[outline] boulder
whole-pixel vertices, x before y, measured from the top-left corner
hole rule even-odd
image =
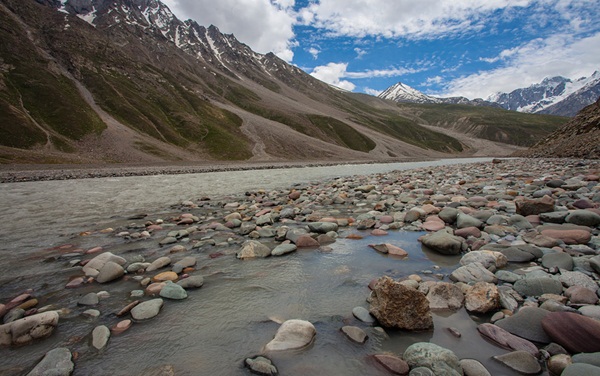
[[[433,327],[433,320],[430,311],[429,302],[423,294],[418,291],[394,281],[386,276],[379,279],[373,289],[371,304],[369,311],[379,322],[382,326],[399,329],[414,330],[425,330]]]
[[[491,376],[488,370],[478,361],[474,359],[461,359],[460,364],[463,370],[465,376]]]
[[[568,312],[552,312],[545,316],[541,322],[543,329],[553,341],[559,344],[572,353],[591,353],[600,351],[600,321],[574,313]]]
[[[536,356],[539,354],[539,350],[534,344],[527,340],[510,333],[498,326],[490,323],[479,324],[477,329],[481,335],[490,340],[494,343],[506,349],[526,351],[532,355]]]
[[[479,262],[474,262],[469,264],[462,266],[453,271],[450,276],[451,279],[458,282],[470,283],[483,282],[496,283],[497,279],[495,275],[487,269]]]
[[[91,277],[96,277],[100,272],[103,266],[108,262],[113,262],[120,265],[125,265],[126,261],[124,258],[115,255],[110,252],[105,252],[95,257],[85,264],[85,265],[82,269],[86,276]]]
[[[517,313],[496,322],[495,324],[510,333],[534,342],[549,343],[553,340],[546,334],[546,332],[542,327],[542,321],[550,312],[540,308],[534,307],[522,307]]]
[[[478,282],[468,289],[465,294],[465,307],[469,312],[484,313],[498,309],[500,306],[500,297],[499,292],[495,284],[484,282]]]
[[[413,344],[406,349],[403,355],[403,359],[407,362],[411,369],[419,367],[425,367],[431,370],[437,376],[459,376],[463,374],[463,371],[458,358],[452,351],[432,343],[420,342]]]
[[[290,350],[304,348],[312,342],[316,334],[316,330],[312,323],[302,320],[288,320],[283,323],[278,330],[273,340],[270,341],[265,347],[265,351],[277,351]]]
[[[386,354],[377,354],[373,356],[375,360],[391,373],[395,375],[406,375],[409,373],[410,369],[409,365],[402,359],[398,357],[392,355]]]
[[[259,258],[263,258],[267,257],[271,254],[271,250],[265,245],[257,241],[253,240],[249,240],[244,243],[241,248],[237,253],[237,258],[240,259]]]
[[[278,370],[273,364],[271,360],[262,356],[258,356],[254,358],[249,358],[245,359],[245,365],[254,373],[260,375],[273,376],[278,374]]]
[[[551,197],[547,195],[543,197],[538,199],[521,199],[515,201],[517,214],[524,216],[534,215],[538,215],[542,213],[551,212],[555,211],[555,201]]]
[[[573,259],[568,253],[562,252],[557,252],[555,253],[551,253],[545,254],[542,258],[542,266],[549,269],[554,267],[567,270],[572,271],[574,266]]]
[[[585,226],[594,227],[600,225],[600,215],[590,210],[574,210],[564,219],[568,223]]]
[[[119,278],[125,274],[124,268],[119,264],[115,262],[107,261],[99,271],[98,275],[96,277],[96,281],[100,283],[105,283],[110,282]]]
[[[452,235],[445,230],[441,230],[434,233],[428,234],[418,239],[424,246],[445,255],[456,255],[467,249],[466,243],[464,243],[464,239],[460,237]]]
[[[561,294],[563,290],[561,282],[555,279],[547,277],[541,277],[537,278],[527,278],[521,279],[515,282],[513,287],[520,295],[525,297],[530,296],[535,297],[540,296],[544,294]]]
[[[50,336],[58,324],[59,316],[56,311],[48,311],[23,318],[0,326],[0,346],[21,345],[29,343],[34,340],[44,338]]]
[[[442,282],[437,282],[430,287],[426,297],[429,302],[430,309],[435,310],[443,310],[447,309],[452,310],[456,310],[462,307],[464,300],[464,295],[461,289],[452,283]]]
[[[529,375],[533,375],[541,373],[542,369],[538,361],[534,356],[529,353],[525,351],[516,351],[511,353],[495,356],[492,358],[498,361],[510,368],[522,374]]]
[[[489,268],[490,266],[494,266],[497,268],[501,268],[505,266],[509,262],[506,256],[500,252],[487,250],[479,250],[466,253],[461,259],[460,262],[461,265],[466,265],[471,263],[478,262],[482,264],[485,268]]]
[[[92,332],[92,345],[95,349],[100,350],[104,349],[107,344],[110,337],[110,330],[105,325],[101,325],[94,328]]]
[[[68,348],[55,348],[55,349],[48,351],[43,358],[26,376],[45,376],[49,375],[58,376],[68,376],[72,374],[74,368],[74,364],[72,361],[72,354]]]

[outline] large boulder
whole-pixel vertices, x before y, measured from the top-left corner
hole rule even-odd
[[[425,330],[433,327],[433,320],[430,311],[429,302],[424,294],[414,289],[401,284],[386,276],[379,279],[373,289],[370,309],[370,313],[376,318],[382,326],[391,328],[411,330]]]
[[[430,287],[426,297],[432,310],[456,310],[462,307],[464,300],[464,295],[461,289],[457,286],[451,283],[443,282],[437,282]]]
[[[464,241],[464,238],[459,237],[451,234],[445,230],[441,230],[434,233],[425,235],[425,236],[418,238],[424,246],[445,255],[456,255],[467,249],[467,245]]]
[[[34,340],[50,336],[58,324],[59,316],[55,310],[46,312],[26,317],[0,326],[0,346],[21,345],[26,344]]]
[[[270,341],[265,347],[265,351],[276,351],[300,349],[310,344],[313,340],[316,334],[316,330],[313,324],[307,321],[301,320],[288,320],[283,323],[278,330],[273,340]]]
[[[249,240],[244,243],[241,248],[237,253],[237,259],[258,258],[263,258],[267,257],[271,254],[271,250],[265,245],[257,241],[253,240]]]
[[[110,252],[105,252],[88,261],[83,268],[83,272],[89,277],[97,277],[103,267],[109,262],[115,263],[121,266],[125,265],[126,261],[124,258],[115,255]]]
[[[408,347],[403,354],[403,359],[407,362],[411,369],[419,367],[424,367],[430,369],[437,376],[459,376],[463,374],[463,371],[458,358],[452,351],[432,343],[423,342],[419,342]]]

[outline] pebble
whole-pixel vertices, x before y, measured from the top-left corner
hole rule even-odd
[[[158,315],[164,303],[163,299],[158,298],[143,302],[142,302],[133,307],[130,312],[133,319],[137,321],[147,320],[153,318]]]
[[[92,346],[98,350],[101,350],[105,348],[107,344],[110,337],[110,331],[107,326],[102,325],[94,328],[92,332]]]
[[[540,365],[536,358],[529,353],[525,351],[516,351],[511,353],[495,356],[492,358],[498,361],[510,368],[522,374],[529,375],[539,374],[542,370]]]
[[[313,324],[307,321],[294,319],[295,320],[289,320],[284,322],[277,331],[273,340],[268,343],[265,347],[265,351],[278,351],[300,349],[309,345],[313,340],[316,334],[316,330]]]
[[[67,376],[71,375],[74,369],[74,365],[71,352],[68,348],[63,348],[59,347],[51,350],[46,353],[42,359],[26,376],[45,376],[49,375],[56,376]]]
[[[170,281],[167,281],[164,286],[160,291],[159,295],[164,298],[175,300],[180,300],[187,299],[188,295],[185,289],[181,286]]]
[[[361,328],[354,326],[345,326],[341,328],[341,330],[348,338],[355,342],[360,343],[365,343],[368,337],[366,333]]]

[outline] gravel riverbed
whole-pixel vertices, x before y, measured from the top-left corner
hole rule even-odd
[[[460,260],[450,271],[436,265],[399,274],[392,268],[367,280],[363,304],[340,314],[338,341],[351,341],[357,348],[369,346],[368,356],[354,359],[358,374],[463,375],[515,374],[600,375],[600,162],[596,160],[513,159],[463,165],[427,167],[404,171],[344,177],[294,185],[286,189],[246,191],[243,195],[216,198],[198,197],[171,207],[172,215],[159,219],[152,213],[140,213],[121,222],[117,227],[90,229],[75,235],[68,243],[31,255],[30,262],[44,262],[52,282],[33,275],[0,282],[0,345],[12,351],[13,357],[0,359],[0,373],[69,375],[90,373],[85,363],[111,362],[101,358],[122,333],[169,325],[169,307],[191,298],[202,298],[204,282],[216,276],[210,262],[245,263],[264,262],[264,267],[283,268],[302,252],[313,251],[336,258],[336,243],[369,240],[363,252],[389,257],[390,263],[400,260],[409,266],[414,256],[407,246],[393,241],[395,232],[423,232],[417,243],[443,263],[445,258]],[[246,350],[247,355],[230,364],[213,358],[221,374],[284,374],[329,373],[326,363],[311,363],[310,351],[325,335],[322,322],[306,317],[281,318],[274,315],[265,318],[279,327],[264,335],[269,338]],[[382,351],[388,338],[442,329],[450,332],[454,339],[451,347],[418,340],[394,352]],[[434,328],[437,316],[465,312],[476,320],[480,338],[466,340],[458,327]],[[157,364],[145,364],[136,374],[171,375],[194,374],[166,357]],[[475,348],[491,342],[498,351],[491,359],[465,355],[464,348]],[[46,341],[54,341],[44,358],[18,355]],[[198,364],[197,374],[203,374],[203,364]],[[65,328],[73,324],[75,333]]]

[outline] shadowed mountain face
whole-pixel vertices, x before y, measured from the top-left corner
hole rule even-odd
[[[191,20],[179,21],[162,2],[153,0],[1,0],[0,5],[0,125],[0,161],[5,163],[26,162],[46,163],[143,162],[219,160],[373,160],[473,154],[479,150],[446,129],[451,128],[470,136],[475,134],[451,121],[439,126],[392,102],[364,95],[348,93],[329,86],[271,54],[259,55],[230,35],[223,34],[214,26],[204,27]],[[509,144],[522,144],[509,133],[499,139],[490,131],[475,136]],[[542,136],[554,130],[564,119],[550,118],[537,128]],[[513,125],[525,126],[519,118]],[[459,123],[470,122],[462,116]]]
[[[578,115],[562,127],[545,138],[526,151],[518,153],[519,156],[534,157],[567,157],[595,159],[600,158],[600,98],[595,103],[588,106],[578,113]]]

